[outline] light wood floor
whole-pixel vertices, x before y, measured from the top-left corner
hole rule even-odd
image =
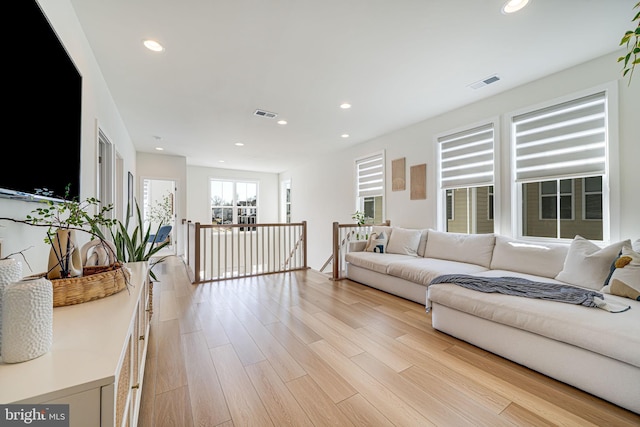
[[[511,425],[640,426],[640,416],[432,329],[430,317],[422,306],[347,280],[335,282],[315,270],[242,279],[195,286],[189,283],[181,260],[173,256],[154,268],[159,280],[154,285],[154,307],[139,420],[139,426],[326,426],[492,426]]]

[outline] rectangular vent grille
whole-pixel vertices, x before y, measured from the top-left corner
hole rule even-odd
[[[266,110],[257,109],[256,111],[255,109],[254,115],[257,116],[273,119],[273,118],[277,117],[277,114],[272,112],[264,111]]]
[[[500,79],[501,78],[496,75],[492,75],[484,79],[469,85],[467,86],[473,89],[479,89],[488,85],[496,82],[500,80]]]

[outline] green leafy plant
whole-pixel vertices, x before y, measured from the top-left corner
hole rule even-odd
[[[623,69],[622,73],[623,77],[628,76],[630,85],[633,74],[636,65],[640,64],[640,10],[635,15],[631,22],[637,22],[635,30],[626,31],[620,42],[620,46],[625,45],[627,50],[627,54],[618,58],[617,62],[623,62]],[[640,1],[634,7],[634,9],[640,8]]]
[[[112,210],[112,206],[99,207],[100,202],[95,198],[88,198],[80,202],[75,198],[69,198],[70,191],[69,184],[61,201],[46,200],[44,207],[38,207],[26,216],[26,220],[17,220],[9,218],[0,218],[30,225],[47,227],[44,242],[50,245],[60,268],[60,274],[62,278],[70,277],[72,265],[72,255],[74,248],[67,244],[64,248],[56,238],[58,230],[73,230],[86,232],[91,235],[91,239],[103,237],[94,232],[102,227],[112,227],[117,221],[108,217],[108,212]],[[51,192],[46,189],[35,189],[36,194],[47,196],[52,196]],[[98,210],[95,215],[88,212]]]
[[[136,199],[135,205],[137,222],[131,233],[128,231],[130,226],[130,214],[132,207],[128,205],[127,210],[126,220],[124,224],[120,221],[116,221],[115,227],[109,229],[111,233],[112,240],[116,248],[116,259],[126,262],[150,261],[150,259],[171,242],[164,242],[153,245],[147,243],[151,234],[151,224],[144,230],[141,212]],[[163,261],[167,257],[160,257],[150,264],[150,275],[153,280],[158,280],[152,270],[153,266]],[[156,236],[160,227],[159,225],[156,231]]]
[[[150,206],[148,218],[149,218],[150,222],[159,224],[160,225],[171,224],[173,217],[173,205],[172,200],[170,194],[165,194],[162,198],[152,205]]]
[[[367,219],[364,213],[359,211],[357,211],[353,214],[352,215],[352,219],[356,221],[356,222],[359,226],[363,226],[366,222]]]

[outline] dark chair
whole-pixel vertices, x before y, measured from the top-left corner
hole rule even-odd
[[[168,237],[172,229],[172,225],[164,225],[159,228],[157,234],[150,234],[147,243],[149,243],[153,245],[155,244],[159,244],[165,241]]]

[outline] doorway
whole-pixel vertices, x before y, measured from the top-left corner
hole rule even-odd
[[[162,179],[153,179],[143,178],[143,207],[143,213],[144,229],[150,226],[151,234],[155,234],[161,225],[171,225],[172,227],[169,237],[170,244],[162,251],[167,250],[174,254],[176,253],[176,211],[175,204],[177,191],[175,181]]]

